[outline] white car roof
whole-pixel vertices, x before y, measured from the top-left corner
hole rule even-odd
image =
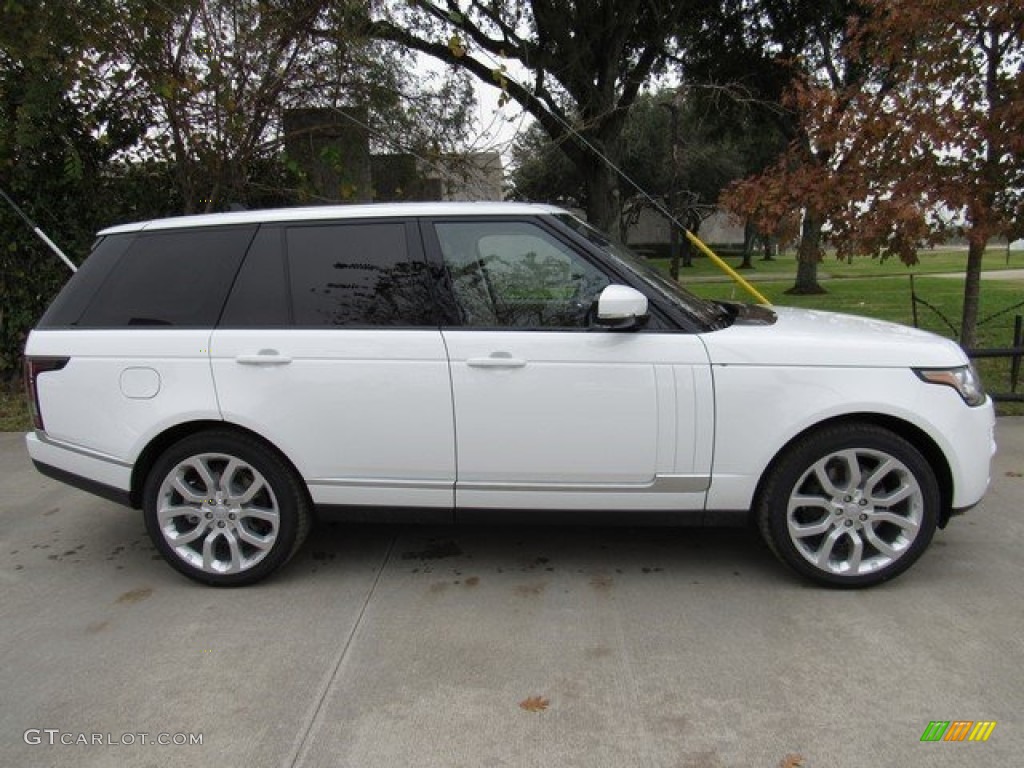
[[[387,218],[391,217],[528,215],[565,213],[565,209],[545,204],[502,202],[416,202],[412,203],[395,203],[332,205],[258,210],[184,216],[131,223],[106,228],[97,234],[104,235],[132,232],[239,224],[298,221],[333,220],[352,218]]]

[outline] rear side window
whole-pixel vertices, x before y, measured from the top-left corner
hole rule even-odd
[[[429,269],[423,260],[410,252],[406,225],[402,222],[346,223],[292,227],[286,230],[288,272],[295,325],[306,327],[412,327],[438,325],[437,314]]]
[[[79,327],[110,328],[133,326],[178,327],[211,327],[215,325],[243,256],[256,230],[256,226],[191,229],[138,234],[100,287],[77,323]]]

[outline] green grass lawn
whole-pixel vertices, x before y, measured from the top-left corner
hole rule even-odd
[[[819,267],[819,273],[822,279],[838,279],[860,277],[878,277],[933,274],[938,273],[961,273],[966,269],[967,250],[937,250],[922,251],[918,265],[909,267],[894,259],[882,260],[867,258],[856,258],[849,262],[836,259],[834,255],[827,255]],[[764,261],[755,255],[752,269],[741,272],[745,278],[758,281],[768,279],[791,280],[796,271],[795,253],[787,252],[770,261]],[[1024,269],[1024,250],[1012,250],[1008,260],[1005,248],[988,248],[983,259],[983,270]],[[689,280],[711,278],[729,280],[709,259],[702,256],[695,259],[693,268],[681,269],[680,280],[685,283]],[[668,272],[669,258],[654,257],[649,259],[650,263]],[[739,266],[741,259],[727,254],[720,254],[734,269]]]
[[[908,277],[880,277],[829,281],[822,283],[828,293],[808,296],[789,295],[784,292],[793,285],[791,280],[756,284],[757,289],[774,304],[852,313],[913,325],[910,281]],[[1024,281],[984,280],[982,284],[979,338],[981,346],[1009,346],[1012,339],[1013,315],[1024,314],[1024,306],[1004,312],[1024,300]],[[917,296],[935,307],[938,313],[918,304],[919,327],[953,338],[959,329],[963,298],[963,280],[939,277],[915,277],[914,284]],[[750,301],[744,289],[735,283],[688,283],[683,284],[694,293],[705,298]],[[952,324],[953,329],[947,325],[942,316]]]

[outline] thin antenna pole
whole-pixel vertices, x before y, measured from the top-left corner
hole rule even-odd
[[[77,272],[77,268],[74,264],[63,252],[34,222],[8,195],[1,187],[0,189],[0,195],[12,208],[42,242],[48,246],[68,267],[73,273]]]

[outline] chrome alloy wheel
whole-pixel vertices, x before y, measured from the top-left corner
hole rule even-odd
[[[900,559],[910,548],[921,530],[925,504],[924,494],[917,478],[902,461],[879,449],[852,448],[831,453],[812,464],[798,479],[788,499],[786,526],[791,542],[802,557],[817,569],[837,575],[854,576],[876,572]]]
[[[243,460],[224,453],[204,453],[185,458],[173,467],[162,482],[157,495],[156,520],[163,538],[175,554],[187,564],[210,575],[235,574],[246,571],[262,561],[273,548],[280,531],[280,507],[271,486],[260,472]]]

